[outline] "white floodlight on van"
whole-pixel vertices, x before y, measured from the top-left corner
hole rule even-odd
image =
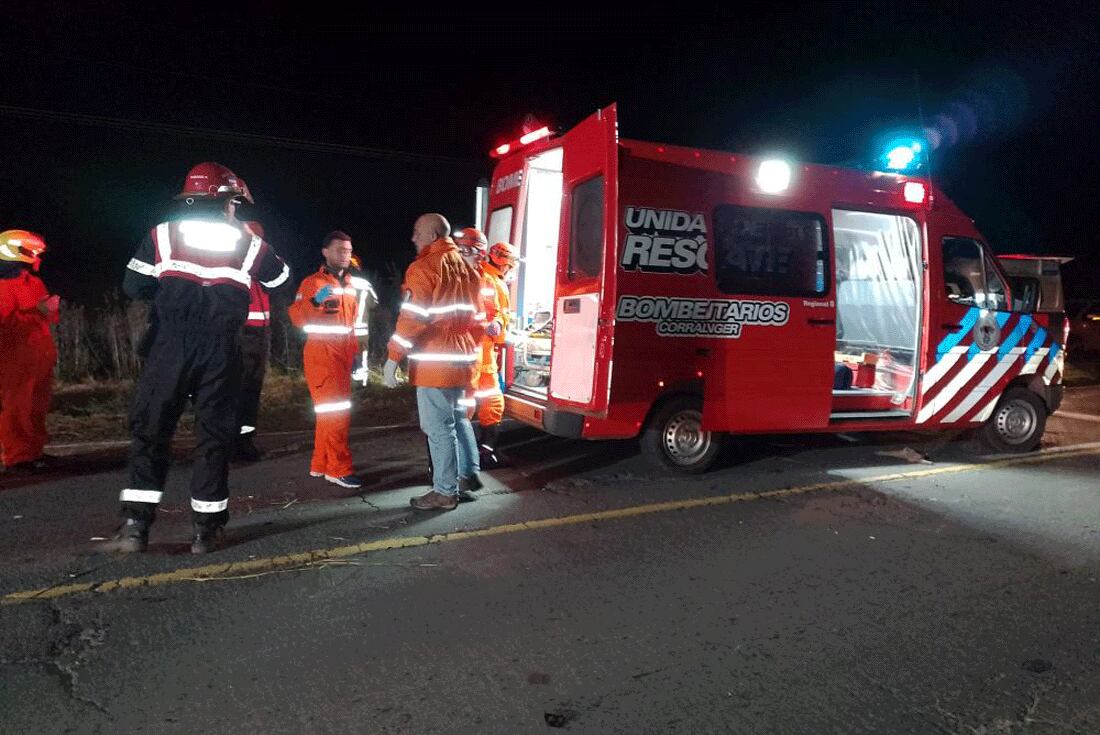
[[[789,187],[792,175],[791,166],[787,161],[780,159],[769,159],[761,162],[756,175],[756,184],[761,191],[770,194],[776,194],[783,193]]]

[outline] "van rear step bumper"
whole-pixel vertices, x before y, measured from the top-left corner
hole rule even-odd
[[[504,397],[506,414],[510,417],[552,435],[567,438],[581,438],[583,433],[584,415],[558,410],[548,405],[538,396],[510,387]]]

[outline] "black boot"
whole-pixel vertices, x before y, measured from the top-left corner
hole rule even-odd
[[[203,554],[220,549],[224,541],[224,527],[219,525],[217,526],[210,526],[195,523],[194,526],[194,533],[191,546],[191,554]]]
[[[478,440],[478,444],[480,459],[480,466],[484,469],[490,469],[500,465],[495,448],[500,426],[499,424],[482,427]]]
[[[254,432],[249,432],[238,437],[235,444],[234,460],[252,462],[259,461],[262,457],[262,452],[258,449],[254,443],[253,436]]]
[[[460,477],[458,480],[458,496],[459,502],[472,502],[477,500],[477,496],[474,493],[484,487],[478,475],[475,474],[468,477]]]
[[[118,530],[110,541],[105,544],[105,550],[121,553],[139,553],[147,550],[150,526],[150,522],[132,518],[126,518],[123,524]]]

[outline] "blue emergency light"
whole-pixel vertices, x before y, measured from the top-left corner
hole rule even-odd
[[[887,171],[912,172],[921,168],[924,162],[921,154],[924,149],[924,145],[920,140],[911,139],[894,139],[885,148],[886,152],[880,159]]]

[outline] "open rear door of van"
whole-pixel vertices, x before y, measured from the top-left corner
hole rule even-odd
[[[598,417],[607,416],[610,388],[615,296],[615,243],[617,230],[618,170],[617,108],[612,105],[590,116],[560,138],[563,149],[563,197],[558,255],[549,400],[552,405],[562,411]]]

